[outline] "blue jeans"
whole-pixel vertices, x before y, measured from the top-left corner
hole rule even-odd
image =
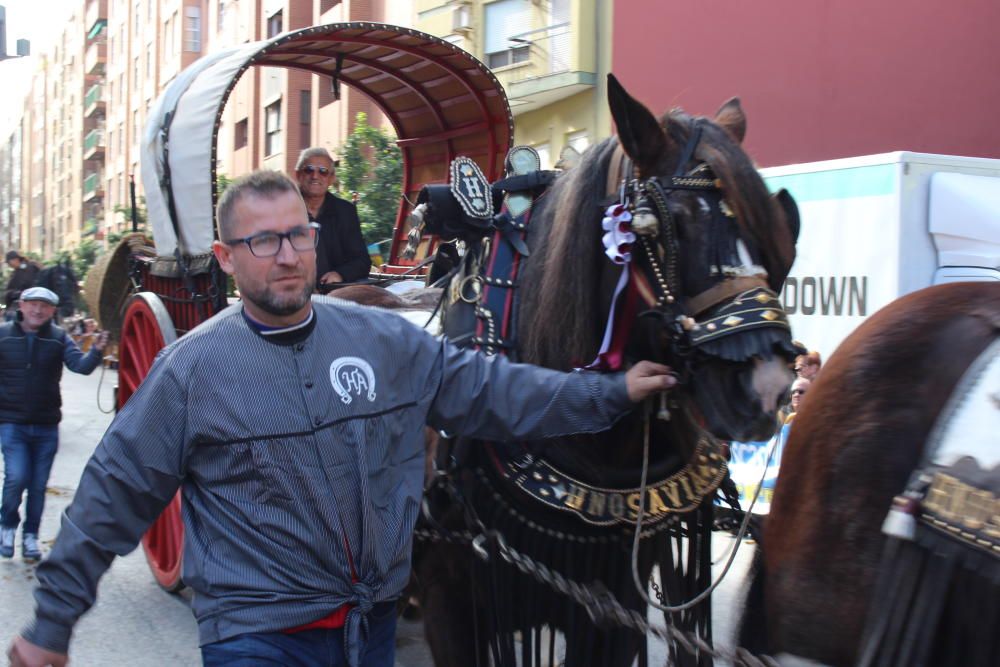
[[[346,667],[347,661],[344,652],[344,628],[308,630],[289,634],[277,632],[243,634],[223,641],[202,646],[203,667]],[[393,667],[395,650],[396,608],[395,600],[374,605],[368,616],[368,637],[361,660],[361,667]]]
[[[46,487],[55,455],[58,448],[58,425],[42,425],[2,423],[0,427],[0,441],[5,469],[0,516],[0,526],[7,528],[16,528],[20,521],[19,509],[23,494],[27,490],[26,514],[23,529],[24,533],[38,534],[40,522],[44,507]]]

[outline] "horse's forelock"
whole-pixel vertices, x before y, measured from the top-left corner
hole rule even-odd
[[[599,262],[602,255],[601,201],[605,198],[608,167],[617,139],[609,138],[585,152],[579,164],[558,180],[547,196],[548,202],[540,219],[531,221],[536,241],[523,283],[538,286],[536,293],[522,295],[520,336],[525,361],[562,369],[588,362],[597,349],[597,329],[607,314],[598,312],[598,293],[602,272]]]
[[[702,139],[697,155],[709,165],[716,177],[720,179],[727,202],[733,210],[744,239],[750,241],[759,254],[762,262],[771,275],[786,273],[794,257],[794,245],[791,235],[791,231],[781,218],[776,216],[779,211],[760,175],[747,155],[724,130],[713,123],[706,123],[703,128]]]

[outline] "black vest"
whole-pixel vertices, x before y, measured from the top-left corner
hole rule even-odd
[[[39,424],[58,424],[61,419],[61,403],[60,386],[67,335],[63,329],[49,321],[38,330],[29,358],[28,339],[18,322],[8,322],[0,326],[0,423]]]

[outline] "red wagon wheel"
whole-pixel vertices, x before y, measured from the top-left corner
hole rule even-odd
[[[117,407],[121,409],[146,377],[158,352],[177,338],[175,327],[163,303],[157,295],[149,292],[142,292],[132,296],[127,305],[123,321],[119,353]],[[150,569],[158,583],[168,592],[176,592],[185,587],[180,577],[184,536],[184,531],[181,516],[181,497],[179,492],[142,538],[142,543]]]

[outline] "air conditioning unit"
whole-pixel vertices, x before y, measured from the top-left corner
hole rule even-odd
[[[452,10],[452,30],[455,32],[462,32],[471,30],[472,26],[472,21],[471,17],[472,13],[470,4],[465,3],[461,3],[454,6]]]

